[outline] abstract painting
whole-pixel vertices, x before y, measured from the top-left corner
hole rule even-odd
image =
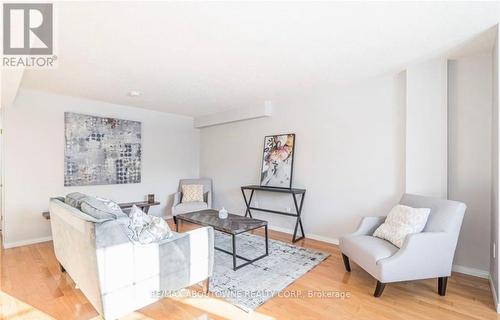
[[[292,183],[293,165],[295,138],[295,134],[285,134],[281,135],[266,136],[264,140],[264,147],[261,177],[261,186],[284,188],[291,188]]]
[[[65,165],[64,186],[72,186],[118,184],[141,183],[141,122],[117,119],[65,112]]]

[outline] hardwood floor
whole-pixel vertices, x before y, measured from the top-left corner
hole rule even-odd
[[[221,299],[213,297],[186,297],[171,299],[163,299],[128,316],[123,319],[326,319],[500,319],[494,309],[488,280],[456,273],[449,279],[447,294],[444,298],[437,294],[437,279],[387,285],[382,297],[377,299],[372,296],[376,281],[356,265],[351,263],[352,273],[345,273],[342,258],[337,246],[314,240],[304,239],[295,244],[331,253],[329,258],[288,287],[283,295],[272,299],[251,313],[246,313]],[[53,252],[52,241],[1,251],[0,260],[1,276],[0,281],[0,319],[11,320],[20,319],[100,319],[97,313],[67,274],[61,273]],[[299,298],[292,296],[299,291],[303,295],[322,292],[326,293],[343,292],[350,296],[344,298],[328,297],[305,297]],[[290,243],[290,235],[270,230],[270,238]],[[190,289],[201,293],[202,288],[194,287]]]

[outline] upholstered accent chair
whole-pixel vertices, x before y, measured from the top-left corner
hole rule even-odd
[[[176,215],[180,214],[208,209],[212,209],[212,180],[208,178],[202,178],[200,179],[181,179],[179,182],[178,191],[174,195],[174,199],[172,207],[172,213],[175,223],[177,223],[176,219]],[[182,202],[182,185],[192,185],[194,184],[203,185],[203,201]]]
[[[374,232],[384,221],[386,217],[367,217],[363,218],[357,230],[353,233],[340,239],[340,248],[347,273],[351,271],[349,259],[353,261],[376,279],[377,283],[374,296],[380,297],[387,283],[434,278],[438,279],[438,294],[444,296],[446,292],[447,280],[450,275],[455,251],[463,219],[466,209],[466,205],[460,202],[409,194],[405,194],[400,201],[400,204],[416,208],[430,208],[431,212],[423,232],[408,235],[400,249],[388,241],[371,236]]]

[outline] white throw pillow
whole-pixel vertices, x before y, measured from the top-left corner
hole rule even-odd
[[[414,208],[402,205],[396,205],[389,213],[384,223],[377,228],[373,235],[373,236],[381,238],[389,241],[398,247],[401,248],[407,235],[422,232],[426,224],[431,210],[428,208]]]
[[[203,185],[195,184],[192,184],[188,185],[182,185],[182,202],[193,202],[195,201],[202,202],[204,201],[203,196]]]

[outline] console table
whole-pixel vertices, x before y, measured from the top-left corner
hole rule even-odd
[[[133,207],[134,205],[141,209],[144,213],[148,213],[150,207],[153,206],[160,205],[160,202],[156,201],[154,202],[142,201],[138,201],[140,202],[121,203],[119,205],[121,209],[128,209]]]
[[[142,210],[147,214],[149,210],[150,207],[153,206],[160,205],[160,202],[156,201],[155,202],[141,201],[137,201],[139,202],[121,203],[117,205],[119,205],[121,209],[129,209],[133,207],[133,205],[135,205]],[[46,212],[42,212],[42,215],[45,219],[50,220],[50,212],[48,211],[44,211]]]
[[[287,188],[281,188],[265,187],[257,185],[250,185],[246,186],[242,186],[241,189],[246,207],[245,218],[248,214],[253,219],[251,210],[261,211],[265,212],[272,213],[289,216],[296,217],[296,221],[294,231],[292,238],[292,242],[295,242],[304,238],[305,235],[301,219],[301,214],[306,191],[305,189]],[[295,213],[292,213],[262,208],[253,207],[251,204],[253,197],[255,191],[274,192],[291,194],[294,203],[295,209]],[[299,226],[302,236],[297,238],[297,233]],[[250,191],[250,195],[247,199],[246,191]],[[300,204],[298,201],[296,196],[300,195]]]

